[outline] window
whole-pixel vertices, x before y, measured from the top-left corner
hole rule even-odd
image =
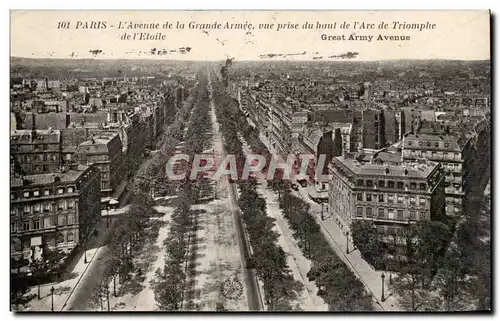
[[[425,206],[426,204],[426,199],[424,197],[420,197],[420,204],[421,206]]]
[[[10,210],[10,214],[13,216],[15,216],[17,211],[16,212],[16,208],[11,208]]]
[[[439,142],[435,142],[434,146],[437,148],[439,147]]]
[[[394,203],[394,195],[390,194],[388,196],[388,202],[390,203]]]
[[[444,147],[447,148],[449,147],[449,144],[448,143],[444,143]]]
[[[373,183],[372,180],[367,180],[366,185],[368,187],[373,187]]]
[[[68,187],[67,190],[68,193],[73,193],[74,191],[73,187]]]
[[[48,156],[49,155],[45,154],[43,156],[43,161],[47,161],[48,160]]]
[[[363,215],[363,207],[357,207],[356,213],[358,217],[362,217]]]
[[[357,182],[357,186],[363,186],[363,179],[358,179]]]
[[[398,194],[397,201],[400,205],[401,204],[403,203],[403,196],[399,195]]]
[[[64,208],[64,201],[59,201],[57,204],[57,209],[59,210],[63,210]]]
[[[388,209],[388,218],[390,219],[394,219],[394,209]]]
[[[57,193],[59,194],[63,194],[64,193],[64,189],[62,188],[58,188]]]
[[[25,231],[30,230],[30,222],[28,221],[24,221],[23,224],[23,230]]]
[[[68,209],[72,209],[74,208],[74,204],[75,204],[74,200],[69,200],[67,203],[67,207]]]
[[[357,200],[359,201],[363,201],[363,194],[362,193],[358,193],[357,196]]]
[[[40,229],[40,220],[38,219],[36,220],[34,220],[33,223],[33,229],[38,230],[36,229]]]
[[[43,144],[43,148],[42,146],[43,150],[47,150],[48,149],[48,145],[47,144]]]
[[[60,244],[64,243],[64,236],[63,234],[59,234],[57,237],[57,243]]]
[[[31,207],[29,205],[25,205],[23,208],[23,212],[24,214],[28,214],[31,213]]]
[[[11,200],[14,200],[16,197],[17,196],[13,193],[11,193],[10,196]]]
[[[412,145],[412,141],[407,141],[407,145],[410,146]]]
[[[425,190],[426,188],[426,184],[424,183],[420,183],[420,190]]]
[[[413,221],[417,220],[416,219],[416,212],[414,211],[410,211],[409,215],[410,213],[409,219]]]
[[[46,189],[45,191],[44,189],[44,196],[49,196],[50,194],[50,190]]]
[[[373,216],[372,208],[371,207],[367,207],[366,210],[366,217],[370,218],[374,217]]]
[[[394,188],[394,181],[388,181],[388,187],[390,188]]]
[[[29,198],[30,194],[29,191],[25,191],[24,193],[23,191],[23,195],[25,198]]]
[[[43,206],[43,211],[45,212],[49,212],[51,208],[51,207],[50,203],[44,203]]]
[[[426,143],[427,147],[431,147],[431,142],[428,142]]]
[[[44,228],[52,226],[52,222],[50,217],[45,217],[43,222],[43,226],[46,227]]]
[[[38,202],[38,204],[35,204],[33,207],[35,213],[39,213],[41,210],[41,206]]]
[[[418,144],[419,146],[423,146],[423,142],[421,141],[419,141]]]
[[[416,203],[416,198],[413,196],[411,196],[410,199],[410,205],[415,205]]]
[[[69,243],[74,242],[74,234],[71,232],[70,231],[67,235],[67,242]]]
[[[71,160],[71,154],[66,154],[66,160]]]
[[[68,218],[68,225],[73,225],[75,222],[74,223],[75,219],[74,215],[69,215]]]
[[[416,189],[417,188],[417,184],[415,182],[411,182],[410,185],[410,189]]]
[[[397,188],[399,189],[403,189],[404,187],[404,183],[400,181],[398,182],[397,183]]]
[[[43,165],[43,170],[44,172],[48,172],[49,170],[49,169],[48,165]]]
[[[372,200],[372,195],[367,193],[366,196],[366,201],[371,202]]]
[[[385,181],[383,180],[379,180],[378,185],[379,183],[379,187],[385,187]]]
[[[402,220],[404,219],[403,214],[404,216],[404,211],[400,209],[398,210],[397,211],[397,218],[398,220]]]
[[[58,226],[62,226],[66,225],[66,216],[59,216],[58,219]]]
[[[379,194],[378,197],[378,202],[384,202],[384,195],[383,194]]]
[[[385,212],[384,208],[378,208],[378,217],[381,218],[385,218]]]

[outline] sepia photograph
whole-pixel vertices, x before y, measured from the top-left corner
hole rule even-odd
[[[10,10],[10,312],[189,312],[193,313],[270,312],[415,313],[460,312],[492,313],[491,179],[492,139],[491,11],[485,10],[396,11],[270,10]]]

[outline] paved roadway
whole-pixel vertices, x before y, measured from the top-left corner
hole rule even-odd
[[[237,202],[238,195],[235,182],[234,184],[226,180],[228,184],[229,196],[231,201],[237,235],[239,240],[240,251],[241,251],[242,264],[244,268],[246,290],[248,305],[250,311],[263,311],[263,303],[255,272],[253,269],[248,269],[246,260],[250,251],[250,246],[243,223],[242,217]],[[208,84],[210,91],[210,100],[211,108],[215,109],[212,94],[212,85],[210,73],[210,66],[207,62],[207,70]],[[219,127],[218,123],[214,123],[215,135],[219,135]],[[225,158],[226,152],[222,145],[222,153]]]

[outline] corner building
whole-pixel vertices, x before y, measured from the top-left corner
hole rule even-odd
[[[51,249],[56,248],[65,252],[69,251],[79,244],[84,243],[92,230],[99,221],[101,216],[100,207],[100,172],[95,166],[74,166],[65,172],[31,175],[20,177],[11,177],[11,205],[10,210],[11,234],[11,257],[29,259],[31,252],[41,249],[46,245]]]
[[[445,174],[440,164],[435,162],[415,163],[403,163],[403,165],[392,165],[380,163],[363,164],[352,158],[345,156],[333,158],[329,166],[329,172],[331,179],[329,193],[329,213],[337,222],[345,232],[349,232],[353,220],[363,220],[372,221],[381,233],[387,235],[396,235],[400,229],[418,221],[429,220],[439,220],[445,216],[445,192],[444,188]]]

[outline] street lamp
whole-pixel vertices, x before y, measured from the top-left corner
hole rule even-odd
[[[85,240],[84,247],[84,263],[86,264],[88,263],[86,253],[87,249],[87,245]]]
[[[349,231],[347,231],[346,234],[346,254],[349,254]]]
[[[53,298],[54,292],[55,290],[53,286],[52,286],[50,290],[51,292],[51,310],[53,313],[54,309],[54,302]]]
[[[382,286],[382,294],[381,301],[383,302],[385,301],[384,288],[384,284],[385,274],[383,273],[381,274]]]
[[[109,222],[110,224],[109,215],[109,203],[107,207],[106,206],[107,216],[106,214],[107,222],[107,228],[109,228]]]
[[[110,310],[110,297],[109,292],[110,294],[110,288],[108,283],[107,288],[107,307],[109,312]]]

